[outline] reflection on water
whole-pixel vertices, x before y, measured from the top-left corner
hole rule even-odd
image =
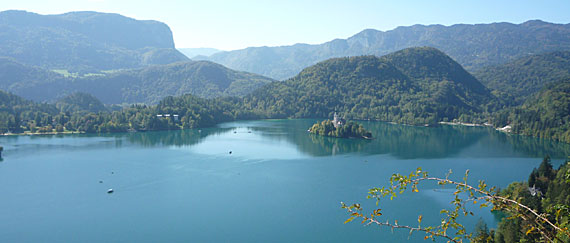
[[[407,233],[363,227],[359,224],[342,224],[347,215],[339,206],[339,202],[360,202],[367,208],[374,208],[374,202],[365,198],[367,189],[373,186],[382,186],[393,172],[407,173],[420,166],[435,176],[443,176],[449,169],[460,172],[470,168],[473,182],[484,178],[489,184],[503,187],[516,180],[525,180],[532,169],[540,164],[540,157],[547,153],[559,158],[568,155],[569,145],[519,136],[511,136],[485,128],[476,127],[446,126],[431,128],[405,126],[376,122],[361,122],[375,136],[374,140],[344,139],[310,135],[306,130],[317,120],[263,120],[226,123],[209,129],[112,134],[80,134],[76,135],[0,137],[0,145],[4,146],[4,162],[0,163],[0,191],[7,196],[0,200],[0,242],[161,242],[165,241],[214,242],[364,242],[381,240],[387,242],[425,242],[420,234],[409,238]],[[454,197],[435,184],[424,186],[420,193],[403,195],[394,201],[384,201],[386,219],[402,219],[402,223],[415,223],[418,214],[424,215],[426,224],[439,224],[439,211]],[[487,209],[482,209],[475,214],[484,218],[491,228],[497,223]],[[478,218],[467,218],[465,224],[472,230]],[[107,194],[108,188],[113,188],[115,193]]]
[[[299,151],[311,156],[327,156],[351,153],[374,154],[389,154],[401,159],[440,158],[455,156],[463,152],[467,148],[473,148],[472,157],[490,157],[519,156],[542,157],[548,154],[552,157],[562,159],[570,154],[570,144],[560,143],[551,140],[501,133],[489,128],[460,126],[420,127],[399,125],[380,122],[367,121],[361,122],[365,127],[373,133],[375,139],[371,140],[335,138],[312,135],[307,133],[307,129],[317,120],[301,119],[299,120],[279,120],[227,123],[223,125],[224,128],[239,127],[247,127],[261,136],[280,141],[285,140],[296,146]]]
[[[527,156],[534,157],[544,157],[545,155],[549,155],[554,158],[564,159],[570,155],[570,144],[557,142],[553,140],[549,139],[538,138],[525,136],[508,134],[494,131],[489,133],[489,138],[496,141],[496,143],[507,144],[514,150],[522,153]]]
[[[144,132],[130,133],[126,135],[122,135],[127,137],[129,142],[146,146],[184,146],[193,145],[199,143],[209,136],[223,134],[228,132],[231,128],[208,128],[204,129],[179,130],[173,131],[151,132]]]
[[[250,146],[263,146],[264,150],[273,150],[273,155],[287,156],[292,147],[300,153],[310,156],[328,156],[355,153],[374,155],[375,154],[388,154],[400,159],[421,159],[444,158],[460,155],[474,157],[502,157],[506,156],[525,157],[542,157],[548,154],[553,158],[564,159],[570,154],[570,144],[560,143],[551,140],[501,133],[489,128],[458,126],[420,127],[391,124],[382,122],[365,121],[361,122],[374,136],[374,140],[334,138],[308,134],[307,129],[317,120],[307,119],[296,120],[267,120],[234,122],[221,124],[217,127],[212,128],[185,130],[110,134],[44,135],[46,136],[11,136],[0,138],[7,154],[19,155],[57,149],[76,150],[83,150],[103,148],[118,148],[126,146],[138,146],[147,147],[168,146],[189,147],[208,142],[212,146],[232,141],[236,137],[251,143]]]

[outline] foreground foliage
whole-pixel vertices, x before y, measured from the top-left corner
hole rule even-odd
[[[550,158],[546,156],[539,167],[530,174],[527,182],[516,182],[512,183],[505,189],[500,192],[499,195],[505,197],[514,199],[527,206],[550,221],[555,226],[544,224],[535,224],[528,222],[536,219],[525,215],[508,214],[499,224],[497,229],[493,232],[482,232],[477,235],[488,235],[489,240],[480,242],[494,242],[498,243],[517,242],[537,242],[542,241],[565,242],[569,242],[568,228],[570,221],[570,165],[568,162],[562,165],[557,169],[553,169]],[[536,188],[534,196],[529,188]],[[560,227],[561,231],[557,231],[556,227]]]
[[[527,184],[522,186],[516,183],[511,184],[506,190],[501,191],[494,187],[489,188],[485,181],[479,181],[478,186],[472,186],[467,183],[469,173],[468,169],[461,181],[450,180],[451,170],[445,178],[430,177],[428,173],[419,168],[408,175],[394,174],[390,179],[390,186],[384,187],[376,187],[369,190],[368,198],[375,199],[378,206],[383,199],[388,197],[392,200],[406,191],[419,192],[419,183],[432,182],[442,186],[452,186],[456,189],[453,193],[454,199],[450,202],[452,209],[441,209],[441,225],[422,226],[423,215],[418,215],[418,226],[400,225],[397,220],[382,219],[381,207],[366,213],[359,203],[349,205],[342,203],[342,207],[350,214],[345,224],[359,218],[362,224],[369,225],[376,225],[393,229],[407,229],[411,235],[414,232],[423,232],[425,235],[424,239],[444,238],[452,242],[472,241],[477,242],[530,242],[542,241],[557,242],[568,242],[570,235],[568,228],[570,216],[569,206],[570,174],[570,166],[567,161],[557,172],[548,167],[549,160],[547,157],[538,171],[540,180],[547,180],[549,191],[543,199],[527,195],[529,191]],[[503,219],[496,233],[487,231],[486,226],[479,226],[475,235],[469,232],[460,222],[460,218],[474,214],[465,206],[469,203],[478,204],[482,207],[489,207],[494,211],[504,212],[508,216]],[[547,173],[553,179],[543,179],[543,173]],[[541,209],[541,203],[547,208]],[[556,177],[551,176],[556,173]],[[536,200],[540,201],[536,204]]]

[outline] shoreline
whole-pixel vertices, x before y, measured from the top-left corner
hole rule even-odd
[[[438,124],[445,125],[450,125],[454,126],[459,125],[463,126],[478,127],[492,127],[492,125],[487,123],[483,124],[468,123],[460,122],[446,122],[440,121],[442,122],[438,122]]]
[[[77,134],[84,134],[87,132],[71,131],[66,131],[64,132],[46,132],[42,133],[38,132],[33,133],[29,132],[19,133],[10,133],[0,134],[0,136],[28,136],[47,135],[58,135]]]

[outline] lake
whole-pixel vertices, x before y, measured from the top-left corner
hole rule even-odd
[[[484,178],[488,184],[503,187],[514,181],[525,181],[532,169],[540,164],[544,155],[549,154],[556,169],[570,153],[570,145],[528,137],[509,135],[483,127],[444,126],[432,128],[397,125],[379,122],[361,122],[373,135],[375,140],[341,139],[309,135],[307,130],[317,120],[266,120],[225,123],[211,129],[91,135],[11,136],[0,138],[4,151],[0,169],[0,242],[366,242],[424,242],[422,233],[414,233],[410,239],[408,232],[362,225],[358,222],[342,223],[348,218],[340,203],[361,203],[366,210],[376,209],[375,202],[366,198],[368,188],[387,185],[392,173],[408,174],[419,166],[436,176],[443,176],[451,169],[454,173],[451,178],[461,179],[466,169],[470,169],[470,183]],[[422,225],[435,224],[440,220],[439,210],[449,207],[451,189],[425,183],[418,193],[407,193],[393,200],[381,200],[382,219],[397,220],[402,224],[417,225],[417,216],[423,214]],[[496,227],[496,219],[489,211],[475,209],[476,215],[463,220],[469,230],[481,218],[492,227]],[[106,193],[111,187],[115,193]]]

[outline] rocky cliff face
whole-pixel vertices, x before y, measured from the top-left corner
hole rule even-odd
[[[186,60],[188,59],[175,49],[171,29],[165,24],[157,21],[145,20],[137,20],[117,14],[90,12],[73,12],[57,15],[43,15],[22,11],[5,11],[0,13],[0,56],[7,56],[25,64],[39,66],[50,69],[63,69],[75,72],[81,72],[85,73],[102,70],[142,67],[151,64],[162,64]]]

